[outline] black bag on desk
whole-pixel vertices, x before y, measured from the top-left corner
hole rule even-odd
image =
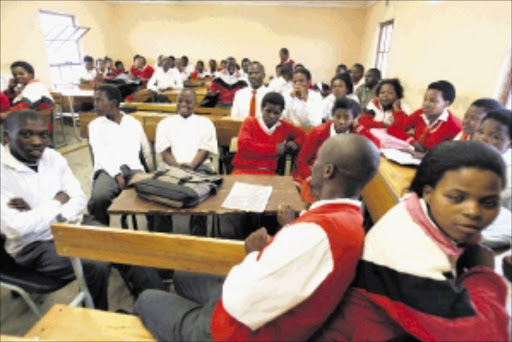
[[[201,102],[199,106],[202,107],[215,107],[218,101],[219,97],[219,93],[215,93],[217,94],[206,94],[204,98]]]
[[[146,179],[136,182],[134,185],[137,195],[141,198],[176,208],[188,208],[193,207],[203,201],[209,196],[217,193],[223,179],[218,176],[214,176],[176,167],[166,166],[165,169],[161,169],[153,174],[151,178]]]

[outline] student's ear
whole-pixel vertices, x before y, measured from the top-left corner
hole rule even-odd
[[[324,177],[325,179],[329,179],[333,177],[335,172],[335,168],[333,164],[326,164],[324,168]]]
[[[429,185],[425,185],[423,189],[423,192],[422,196],[426,203],[429,204],[432,197],[433,196],[434,188],[431,188],[433,187]]]

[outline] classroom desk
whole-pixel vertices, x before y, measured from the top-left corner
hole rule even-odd
[[[78,140],[82,140],[79,133],[79,130],[76,124],[74,106],[78,103],[93,103],[94,90],[90,89],[89,90],[85,90],[78,88],[59,88],[54,91],[61,93],[63,97],[67,97],[68,101],[69,109],[71,113],[72,117],[72,122],[74,129],[75,136]],[[80,126],[80,133],[82,129]]]
[[[162,92],[161,95],[165,96],[172,102],[177,102],[178,95],[181,93],[181,90],[168,90],[170,91]],[[206,89],[200,89],[196,91],[196,102],[199,104],[204,99],[207,92]]]
[[[177,108],[176,103],[152,103],[130,102],[124,102],[119,106],[135,107],[139,111],[149,111],[160,112],[177,113]],[[208,115],[206,114],[215,115],[222,115],[229,116],[231,112],[230,108],[203,107],[196,107],[194,110],[195,113],[199,115]]]
[[[302,201],[291,176],[257,175],[223,175],[224,181],[217,194],[209,197],[203,202],[193,208],[173,208],[142,199],[137,196],[134,189],[124,189],[108,209],[108,214],[142,214],[163,215],[178,214],[207,215],[212,214],[217,215],[238,214],[242,211],[220,208],[235,182],[242,182],[261,185],[271,185],[273,188],[272,194],[265,210],[266,214],[276,214],[279,204],[289,204],[297,213],[305,209],[305,203]]]
[[[212,80],[211,78],[207,78],[203,79],[197,79],[184,81],[184,86],[187,87],[195,87],[193,88],[200,87],[207,87],[211,84]]]
[[[397,164],[386,159],[385,157],[381,156],[381,161],[378,173],[374,178],[363,190],[361,194],[364,202],[374,223],[375,223],[390,209],[397,204],[399,200],[406,192],[416,172],[416,168],[403,166]]]

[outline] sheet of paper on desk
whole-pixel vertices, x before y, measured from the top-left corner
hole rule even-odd
[[[264,212],[272,192],[272,186],[265,186],[243,183],[239,182],[235,182],[230,192],[222,204],[222,208],[243,210],[244,211],[261,213]]]
[[[410,153],[394,149],[382,149],[381,152],[386,158],[397,163],[401,165],[419,165],[421,161],[420,159],[414,158],[412,154]]]

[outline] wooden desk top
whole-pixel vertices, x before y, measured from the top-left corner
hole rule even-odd
[[[214,214],[231,214],[240,213],[240,211],[220,208],[235,182],[242,182],[261,185],[270,185],[274,188],[266,208],[265,213],[276,213],[279,204],[289,204],[297,213],[305,209],[305,205],[302,201],[291,176],[255,175],[225,175],[223,184],[217,194],[211,196],[194,208],[175,209],[139,198],[133,188],[124,190],[114,201],[108,209],[109,214],[152,214],[157,215],[182,214],[197,214],[201,215]]]
[[[139,111],[167,112],[172,113],[176,113],[177,111],[176,103],[152,103],[130,102],[126,102],[121,104],[121,106],[128,106],[135,107]],[[231,112],[231,108],[219,108],[211,107],[213,108],[205,107],[197,107],[193,110],[196,114],[205,115],[222,115],[229,116]]]
[[[180,94],[182,90],[180,89],[172,89],[174,90],[170,90],[162,92],[161,95],[167,96],[170,95],[178,95]],[[206,95],[207,91],[207,89],[205,88],[202,88],[198,89],[194,89],[196,93],[196,95]]]
[[[381,162],[379,172],[383,175],[395,196],[399,199],[405,195],[413,179],[416,172],[416,168],[407,166],[402,166],[391,161],[382,156],[381,157]]]

